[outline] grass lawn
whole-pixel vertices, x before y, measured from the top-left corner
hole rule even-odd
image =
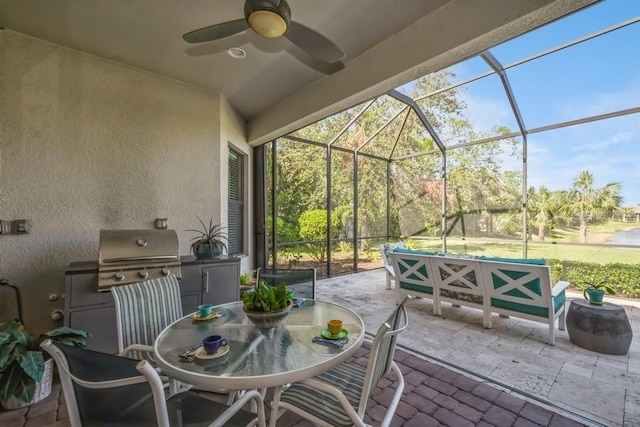
[[[640,249],[622,248],[615,248],[604,246],[589,246],[573,244],[551,243],[536,243],[529,242],[527,258],[535,258],[554,259],[591,262],[600,264],[617,263],[640,264]],[[522,258],[522,242],[509,242],[492,239],[469,239],[447,238],[447,252],[513,258]],[[433,241],[415,240],[416,248],[433,251],[441,250],[441,241]]]

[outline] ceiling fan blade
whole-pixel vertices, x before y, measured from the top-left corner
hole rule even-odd
[[[228,37],[243,31],[249,28],[247,22],[244,18],[242,18],[202,28],[187,33],[182,36],[184,40],[189,43],[201,43],[220,39]]]
[[[302,53],[298,55],[293,54],[294,57],[304,64],[318,72],[329,75],[333,74],[345,68],[345,64],[340,61],[329,63],[318,60],[308,55]]]
[[[316,31],[292,20],[284,36],[301,49],[313,57],[326,63],[334,63],[340,61],[345,55],[341,49],[330,40]]]

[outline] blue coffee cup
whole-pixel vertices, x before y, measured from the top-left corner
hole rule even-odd
[[[197,307],[197,313],[198,317],[202,318],[206,318],[207,317],[211,314],[213,306],[210,304],[202,304]]]
[[[219,335],[212,335],[204,338],[202,342],[203,343],[203,347],[206,353],[210,355],[217,353],[221,346],[227,345],[227,340],[223,338]]]

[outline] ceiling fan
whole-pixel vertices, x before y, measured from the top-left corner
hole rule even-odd
[[[344,52],[330,40],[316,31],[297,22],[291,20],[291,9],[286,0],[245,0],[244,9],[245,17],[198,29],[184,34],[183,39],[189,43],[201,43],[225,38],[243,32],[249,28],[259,35],[266,38],[275,38],[283,36],[316,60],[329,64],[338,63],[342,65],[339,61],[345,56]],[[336,70],[342,67],[331,67]]]

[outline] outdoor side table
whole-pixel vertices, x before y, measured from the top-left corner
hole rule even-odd
[[[578,346],[601,353],[615,355],[623,355],[627,354],[633,335],[629,320],[623,307],[610,303],[605,302],[601,305],[594,305],[584,300],[572,300],[566,317],[566,328],[572,343]]]

